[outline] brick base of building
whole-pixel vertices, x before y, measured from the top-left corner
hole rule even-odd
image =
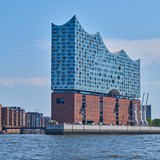
[[[139,122],[139,113],[140,103],[139,99],[138,102],[134,99],[132,100],[120,98],[108,97],[105,96],[101,97],[96,95],[92,95],[76,93],[55,93],[53,92],[51,96],[51,118],[61,124],[64,123],[94,124],[98,124],[100,123],[108,125],[134,125],[133,118],[133,107],[137,104],[138,104],[137,109],[137,114],[138,120]]]

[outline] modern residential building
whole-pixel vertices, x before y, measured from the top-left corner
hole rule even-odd
[[[26,127],[34,127],[32,128],[40,127],[44,127],[44,123],[43,114],[42,113],[34,112],[27,112],[26,115],[26,121],[25,119],[26,123]]]
[[[2,128],[10,127],[10,112],[8,107],[2,107]]]
[[[43,117],[44,119],[44,125],[46,128],[46,124],[51,121],[51,118],[49,117]]]
[[[50,118],[48,117],[43,118],[43,113],[33,112],[28,112],[26,113],[24,109],[20,107],[12,106],[14,107],[2,107],[1,103],[0,105],[0,132],[3,128],[4,129],[10,132],[15,131],[15,129],[22,129],[20,128],[26,129],[31,128],[33,129],[39,127],[45,127],[45,123],[48,121],[50,121]]]
[[[2,107],[2,128],[8,128],[6,127],[15,128],[20,128],[24,126],[23,123],[23,112],[25,112],[23,108],[22,110],[20,107]]]
[[[151,115],[151,105],[147,105],[146,116],[147,119],[151,119],[152,118]]]
[[[90,34],[85,31],[75,16],[68,21],[68,22],[63,25],[58,25],[52,24],[52,46],[51,69],[51,83],[52,95],[51,118],[61,123],[67,122],[72,123],[93,123],[98,124],[98,123],[123,125],[130,124],[135,124],[135,121],[138,121],[138,109],[140,106],[139,100],[134,100],[140,97],[140,60],[133,61],[124,50],[112,53],[108,50],[103,41],[99,32],[95,34]]]
[[[19,107],[13,106],[15,107],[10,107],[8,108],[14,109],[16,117],[17,117],[16,120],[17,118],[17,122],[14,122],[18,125],[16,126],[25,126],[25,110],[20,107]],[[16,112],[17,112],[17,113],[16,114]]]

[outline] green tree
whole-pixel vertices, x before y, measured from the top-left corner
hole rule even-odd
[[[147,118],[147,121],[150,126],[152,125],[152,120],[149,118]]]
[[[151,125],[154,126],[160,127],[160,119],[156,119],[152,120],[152,121]]]

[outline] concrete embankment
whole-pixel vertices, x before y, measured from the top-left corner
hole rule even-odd
[[[5,130],[7,134],[45,134],[45,128],[41,129],[35,128],[6,128]]]
[[[66,135],[73,134],[71,135],[82,134],[82,135],[89,134],[96,134],[94,135],[103,134],[160,134],[160,127],[141,126],[116,126],[98,125],[85,125],[67,124],[47,124],[46,128],[46,132],[45,133],[49,135]]]

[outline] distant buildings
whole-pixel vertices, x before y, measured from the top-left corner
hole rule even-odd
[[[14,109],[15,112],[18,112],[17,118],[18,122],[18,126],[25,126],[25,110],[20,107],[15,107],[17,106],[13,107],[9,107],[9,108]]]
[[[51,115],[52,120],[56,120],[60,123],[80,123],[87,124],[92,123],[97,124],[99,123],[117,125],[133,125],[138,124],[140,120],[140,116],[139,112],[140,108],[140,100],[136,99],[140,97],[140,60],[133,61],[124,50],[119,51],[115,53],[110,52],[105,45],[101,37],[100,33],[92,34],[87,33],[83,28],[76,17],[74,15],[68,22],[63,25],[58,25],[52,24],[52,46],[51,69],[51,88],[53,92],[52,94]]]
[[[32,128],[41,127],[45,127],[45,122],[43,116],[43,114],[42,113],[34,112],[27,112],[26,115],[26,127],[34,127]]]
[[[44,123],[46,128],[46,124],[51,121],[51,118],[49,117],[43,117],[44,119]]]
[[[17,106],[11,107],[2,107],[1,103],[0,105],[0,132],[3,129],[8,128],[12,129],[17,128],[30,128],[45,127],[45,123],[49,121],[50,119],[51,118],[47,117],[44,118],[42,113],[34,112],[25,112],[25,110],[20,107],[15,107]]]
[[[15,128],[20,128],[24,126],[23,119],[24,121],[24,117],[22,116],[26,116],[23,114],[25,113],[24,109],[22,109],[19,107],[2,107],[2,128],[6,128],[9,127],[13,128],[17,127]]]
[[[147,119],[152,119],[151,114],[151,105],[147,105],[147,109],[146,116]]]

